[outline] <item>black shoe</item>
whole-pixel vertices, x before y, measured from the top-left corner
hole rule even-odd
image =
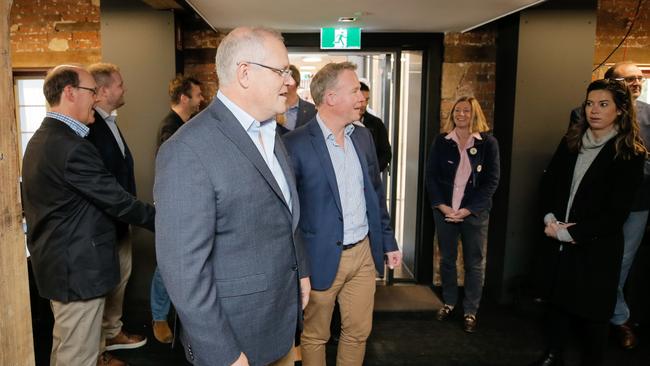
[[[564,361],[561,352],[548,351],[543,357],[537,361],[528,366],[564,366]]]
[[[441,308],[440,308],[436,314],[436,319],[439,321],[443,321],[447,319],[453,309],[452,307],[448,305],[445,305]]]
[[[477,325],[477,321],[476,316],[471,314],[468,314],[464,316],[464,324],[463,328],[465,332],[470,333],[474,333],[476,330]]]

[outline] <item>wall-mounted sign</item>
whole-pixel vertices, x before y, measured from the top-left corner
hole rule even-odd
[[[321,28],[321,36],[320,49],[361,49],[361,28]]]

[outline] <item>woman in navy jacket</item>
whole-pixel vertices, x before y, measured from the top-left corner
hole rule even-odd
[[[485,117],[477,100],[473,97],[461,97],[454,103],[449,118],[443,127],[444,132],[434,140],[427,163],[426,182],[435,223],[441,257],[440,273],[442,282],[444,306],[437,313],[437,320],[445,320],[456,305],[458,294],[456,263],[459,235],[461,239],[465,273],[464,283],[465,295],[463,303],[464,313],[464,331],[471,333],[476,329],[476,315],[482,294],[485,268],[485,248],[492,197],[498,185],[500,171],[498,143],[494,137],[486,133],[489,129]]]

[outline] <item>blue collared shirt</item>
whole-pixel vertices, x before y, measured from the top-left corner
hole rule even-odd
[[[345,126],[344,141],[343,147],[337,144],[335,137],[330,129],[325,126],[319,114],[317,114],[316,118],[324,137],[328,151],[335,173],[340,199],[343,216],[344,235],[343,236],[343,244],[348,245],[356,243],[363,239],[367,235],[369,227],[367,218],[363,176],[361,165],[355,148],[350,136],[356,127],[352,124]]]
[[[284,173],[274,153],[275,141],[276,121],[272,119],[260,122],[256,120],[224,95],[219,90],[216,97],[230,110],[247,133],[258,150],[272,173],[283,194],[285,201],[291,211],[292,205],[292,199],[290,190]],[[260,137],[263,142],[260,142]]]
[[[87,136],[89,132],[89,127],[74,119],[66,115],[59,113],[49,111],[51,112],[46,112],[46,117],[52,118],[58,120],[62,122],[72,129],[76,134],[83,138]]]
[[[295,129],[296,128],[298,113],[300,99],[293,106],[289,107],[285,114],[286,121],[284,125],[285,128],[291,131]]]
[[[113,135],[121,151],[123,156],[125,156],[125,146],[116,123],[116,119],[117,115],[114,111],[110,114],[99,107],[95,106],[94,108],[97,112],[104,120],[107,124]]]

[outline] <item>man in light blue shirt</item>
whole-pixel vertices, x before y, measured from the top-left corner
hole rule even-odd
[[[313,98],[318,107],[318,115],[304,126],[286,134],[284,140],[293,164],[301,210],[300,233],[305,240],[311,272],[311,299],[305,310],[305,324],[301,339],[301,346],[304,366],[325,365],[325,346],[330,336],[330,322],[335,302],[340,305],[342,328],[337,354],[337,366],[362,366],[365,354],[366,344],[372,325],[376,273],[383,274],[385,261],[391,269],[401,264],[401,256],[391,227],[372,136],[367,128],[353,125],[361,116],[363,97],[353,63],[345,62],[336,64],[331,63],[322,68],[313,78],[310,87]]]

